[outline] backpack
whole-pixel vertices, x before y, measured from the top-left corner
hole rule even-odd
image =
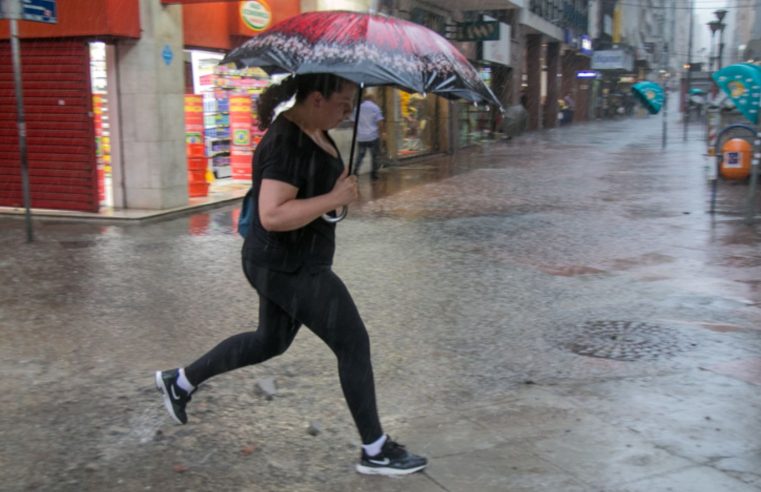
[[[251,188],[244,197],[242,205],[242,209],[239,217],[237,229],[238,233],[244,238],[246,237],[253,220],[254,206],[253,188]]]

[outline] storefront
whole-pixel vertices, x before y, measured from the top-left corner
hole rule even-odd
[[[255,113],[256,102],[260,94],[270,84],[270,78],[261,70],[255,68],[239,69],[219,65],[225,53],[251,36],[267,30],[271,26],[300,12],[300,2],[295,0],[272,2],[255,0],[239,2],[190,4],[183,7],[183,22],[185,37],[186,79],[192,78],[192,84],[186,84],[186,107],[196,112],[200,107],[203,116],[185,118],[193,123],[186,127],[186,139],[188,143],[188,155],[197,156],[193,159],[188,158],[189,169],[195,167],[201,148],[206,161],[206,178],[213,190],[232,181],[240,181],[247,185],[251,179],[251,163],[253,152],[262,136]],[[202,196],[202,186],[191,186],[190,197]],[[199,176],[188,176],[198,182]],[[202,120],[204,125],[196,123]]]
[[[442,122],[446,112],[442,107],[446,102],[441,98],[432,94],[409,93],[395,89],[388,88],[377,91],[382,96],[380,105],[383,110],[386,124],[387,140],[386,144],[389,157],[399,160],[427,155],[444,150],[446,143],[439,132],[447,126]],[[439,33],[445,32],[446,18],[441,12],[432,9],[413,6],[409,14],[411,21],[425,26]]]
[[[93,9],[90,0],[68,0],[59,4],[57,25],[19,22],[28,138],[32,207],[97,212],[103,207],[163,209],[186,205],[189,197],[201,192],[200,178],[207,182],[233,177],[234,163],[249,172],[237,175],[242,181],[250,180],[251,153],[257,141],[257,125],[251,109],[265,82],[261,73],[211,69],[209,62],[255,33],[300,12],[299,0],[284,0],[272,5],[264,1],[218,2],[178,6],[167,0],[103,0],[101,8]],[[22,207],[21,185],[14,91],[9,41],[0,41],[0,196],[0,206]],[[7,23],[0,21],[0,39],[9,39]],[[195,100],[183,101],[183,94],[200,96],[200,104]],[[201,125],[194,114],[201,107]],[[202,173],[198,164],[201,159],[207,167]]]
[[[499,22],[499,34],[496,40],[476,42],[474,67],[478,70],[480,77],[498,98],[503,95],[505,87],[510,85],[512,60],[511,41],[512,35],[510,25],[504,22]],[[501,129],[501,114],[494,108],[482,105],[478,106],[460,101],[459,106],[459,146],[461,147],[477,143],[494,138],[494,132]],[[487,16],[482,16],[480,20],[491,22],[497,19]]]
[[[630,93],[630,87],[637,79],[634,73],[634,57],[632,52],[625,48],[595,51],[592,57],[591,68],[599,74],[594,80],[593,85],[592,101],[594,105],[592,109],[592,115],[597,118],[609,118],[628,114],[634,109],[634,102]]]
[[[492,138],[492,134],[495,124],[492,112],[489,107],[475,105],[466,101],[459,100],[454,103],[458,105],[458,147],[460,148],[475,144]],[[476,64],[479,74],[486,85],[491,88],[492,80],[492,67],[487,64]]]
[[[109,163],[108,119],[104,81],[103,51],[92,47],[88,40],[98,37],[108,37],[114,40],[135,38],[140,35],[139,11],[136,2],[132,5],[114,0],[104,0],[104,9],[92,9],[89,0],[69,0],[64,8],[59,9],[58,23],[54,25],[19,21],[23,85],[27,131],[28,157],[32,206],[38,208],[90,211],[97,211],[102,201],[106,201],[104,175]],[[23,205],[21,186],[15,90],[7,21],[0,21],[0,82],[0,206],[19,207]],[[71,15],[78,11],[83,15]]]

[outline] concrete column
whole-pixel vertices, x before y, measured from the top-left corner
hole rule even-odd
[[[511,105],[520,104],[523,93],[522,80],[524,63],[525,47],[525,36],[522,35],[523,25],[517,25],[516,41],[511,41],[511,64],[512,68],[511,72],[512,76],[510,98],[507,103]]]
[[[163,210],[188,204],[188,189],[184,123],[184,80],[182,12],[180,5],[164,6],[156,0],[140,0],[141,38],[137,40],[121,40],[116,44],[115,59],[119,83],[119,105],[122,157],[123,201],[114,205],[129,208]]]
[[[528,87],[526,91],[528,119],[528,130],[534,130],[540,128],[541,116],[541,35],[533,34],[526,35],[526,60],[527,82]]]
[[[544,110],[544,128],[553,128],[557,126],[558,118],[557,118],[559,109],[558,104],[558,98],[563,96],[559,94],[559,86],[558,79],[560,56],[560,46],[558,42],[552,42],[547,44],[546,50],[547,82],[547,89],[546,100]]]
[[[576,75],[576,57],[574,52],[570,51],[566,51],[561,57],[561,70],[562,76],[560,93],[562,97],[569,93],[573,95],[575,91]]]
[[[576,111],[574,117],[574,121],[587,121],[589,118],[589,109],[593,84],[589,79],[582,80],[576,80]],[[579,55],[575,55],[575,70],[590,70],[591,61],[589,57]]]
[[[513,79],[512,69],[510,67],[499,65],[494,65],[492,71],[492,82],[491,87],[494,94],[500,101],[505,108],[510,105],[512,101]]]
[[[510,67],[498,65],[493,67],[492,74],[492,89],[495,95],[499,100],[505,109],[511,105],[512,91],[512,70]],[[491,119],[492,125],[491,131],[503,131],[497,124],[498,117],[500,117],[498,109],[491,107]]]

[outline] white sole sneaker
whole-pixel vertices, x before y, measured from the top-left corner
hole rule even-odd
[[[162,371],[156,371],[155,376],[155,384],[157,389],[161,392],[165,408],[175,422],[183,426],[183,423],[177,416],[175,412],[173,403],[169,394],[168,393],[162,377]]]
[[[370,475],[397,476],[402,476],[414,473],[424,469],[428,465],[423,465],[411,468],[404,469],[381,467],[373,467],[357,464],[356,467],[356,471],[361,474]]]

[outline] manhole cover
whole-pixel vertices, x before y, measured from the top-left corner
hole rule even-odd
[[[600,320],[586,322],[570,329],[565,329],[553,336],[553,341],[560,346],[578,355],[622,361],[651,360],[672,356],[676,353],[691,349],[694,345],[685,340],[681,334],[675,330],[644,322],[608,320]]]

